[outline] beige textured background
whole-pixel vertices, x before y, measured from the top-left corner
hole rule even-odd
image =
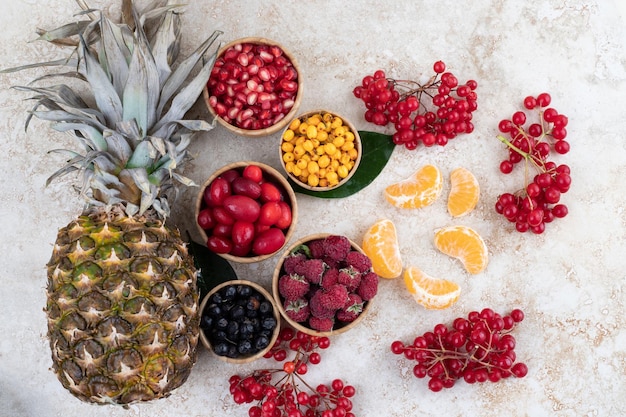
[[[362,77],[381,67],[397,78],[411,78],[430,71],[433,62],[441,58],[460,79],[478,80],[479,108],[475,115],[475,133],[455,139],[449,146],[411,151],[398,148],[381,176],[356,196],[330,201],[299,195],[300,219],[294,240],[312,232],[342,233],[359,242],[367,227],[382,216],[397,223],[404,262],[459,283],[463,291],[457,304],[445,311],[426,311],[412,301],[400,280],[383,282],[372,312],[357,330],[335,337],[321,364],[307,375],[313,384],[340,377],[357,387],[354,412],[357,416],[556,416],[614,417],[626,415],[625,231],[626,151],[624,136],[626,69],[625,7],[620,0],[548,0],[536,3],[507,0],[457,1],[400,0],[396,1],[190,1],[183,18],[184,50],[188,52],[215,29],[224,30],[223,42],[246,36],[265,36],[280,41],[295,54],[302,68],[305,92],[301,109],[326,108],[346,114],[361,130],[382,130],[363,121],[363,106],[350,93]],[[49,126],[36,120],[26,134],[22,127],[30,104],[9,86],[25,84],[42,70],[0,76],[0,320],[0,416],[119,416],[138,417],[247,415],[247,407],[235,405],[228,393],[228,376],[264,365],[262,361],[245,367],[224,364],[203,350],[188,382],[166,399],[125,409],[80,403],[65,391],[50,370],[51,360],[45,333],[45,267],[58,229],[80,212],[69,177],[44,188],[45,179],[63,162],[46,151],[72,144],[71,138],[50,132]],[[497,167],[506,152],[496,138],[498,121],[513,114],[527,94],[551,93],[554,107],[569,117],[570,154],[556,159],[572,167],[573,186],[563,198],[571,215],[548,226],[544,235],[517,234],[492,209],[498,194],[520,187],[520,176],[503,177]],[[528,317],[516,331],[518,357],[530,366],[525,379],[471,386],[461,382],[450,391],[429,393],[425,382],[412,377],[409,364],[388,352],[393,339],[409,341],[438,323],[486,306],[502,312],[521,306]],[[479,179],[483,193],[476,211],[456,221],[447,216],[444,197],[422,211],[401,211],[386,205],[381,192],[388,184],[403,179],[428,162],[438,165],[445,176],[458,165],[468,167]],[[7,67],[57,57],[60,52],[46,43],[32,42],[36,26],[49,29],[65,23],[78,9],[72,0],[15,0],[3,3],[0,15],[0,67]],[[237,138],[218,127],[191,145],[197,157],[186,173],[199,183],[221,166],[244,158],[279,166],[276,148],[279,135],[256,140]],[[471,226],[481,233],[489,246],[491,261],[485,273],[467,276],[458,263],[437,252],[431,243],[434,228],[457,223]],[[268,287],[276,258],[254,265],[235,265],[240,278],[257,280]],[[192,205],[197,189],[185,192],[173,219],[183,230],[193,231]],[[117,1],[90,1],[90,5],[117,13]],[[201,102],[192,111],[196,117],[208,116]]]

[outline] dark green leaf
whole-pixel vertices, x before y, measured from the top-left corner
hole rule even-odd
[[[391,136],[379,133],[366,131],[358,131],[361,138],[363,152],[360,164],[352,177],[343,186],[326,191],[312,191],[299,186],[290,180],[290,182],[295,192],[310,195],[321,198],[343,198],[354,194],[368,186],[381,173],[391,156],[396,145],[391,141]]]
[[[189,248],[190,252],[194,258],[196,268],[198,269],[198,277],[197,281],[200,292],[200,301],[211,289],[224,282],[237,279],[237,275],[228,261],[208,249],[204,246],[190,239],[189,242]]]

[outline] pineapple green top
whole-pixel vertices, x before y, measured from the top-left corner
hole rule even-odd
[[[78,21],[41,33],[38,39],[62,45],[72,45],[73,49],[67,58],[21,66],[1,71],[9,72],[44,66],[59,66],[62,70],[36,79],[28,86],[15,86],[19,90],[34,93],[35,104],[26,121],[26,129],[33,116],[50,122],[53,130],[72,133],[81,145],[79,150],[57,149],[51,151],[67,154],[68,162],[48,179],[48,183],[57,177],[77,171],[82,175],[81,195],[92,206],[124,205],[127,215],[141,214],[152,208],[164,219],[169,215],[168,196],[175,197],[177,184],[194,185],[192,180],[181,174],[181,169],[189,158],[187,150],[193,132],[210,130],[214,124],[201,120],[185,120],[184,116],[200,95],[210,75],[218,49],[209,52],[221,32],[216,31],[185,59],[179,60],[180,38],[180,6],[166,1],[153,1],[143,10],[137,10],[132,1],[124,0],[123,11],[124,23],[115,23],[102,13],[91,9],[82,0],[76,0],[83,10]],[[81,93],[64,83],[42,86],[41,82],[60,78],[76,79],[87,84]],[[193,71],[200,61],[200,70]]]

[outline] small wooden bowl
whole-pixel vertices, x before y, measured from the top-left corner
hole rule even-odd
[[[272,292],[282,319],[295,329],[312,336],[330,336],[343,333],[355,327],[362,321],[369,309],[373,300],[364,301],[363,309],[359,316],[353,321],[349,323],[341,324],[330,331],[325,332],[316,330],[309,327],[302,323],[292,320],[286,313],[283,305],[284,300],[280,294],[279,287],[279,280],[281,276],[283,263],[286,257],[299,246],[315,240],[323,239],[333,234],[327,233],[319,233],[306,236],[293,243],[283,254],[275,267],[272,279]],[[352,248],[364,254],[362,249],[354,242],[350,240]]]
[[[237,256],[226,253],[218,255],[229,261],[241,263],[253,263],[262,261],[271,257],[283,249],[295,231],[298,215],[297,200],[293,189],[291,185],[284,176],[279,171],[268,165],[263,163],[252,161],[241,161],[226,165],[214,172],[202,185],[196,199],[194,215],[196,227],[202,239],[202,243],[206,245],[208,237],[207,232],[199,226],[197,221],[199,212],[205,207],[204,198],[204,190],[219,176],[232,169],[241,170],[248,165],[258,165],[263,171],[263,173],[281,188],[286,196],[285,202],[291,207],[292,217],[292,221],[290,226],[285,232],[285,242],[282,247],[273,253],[254,256]]]
[[[280,333],[280,316],[277,305],[270,293],[258,284],[247,280],[233,280],[222,283],[211,290],[203,299],[200,306],[200,314],[202,315],[206,306],[213,295],[225,287],[235,285],[245,285],[251,287],[263,296],[273,306],[273,315],[277,323],[276,328],[272,331],[272,336],[268,345],[265,349],[261,350],[256,353],[249,356],[234,358],[217,355],[213,350],[212,344],[202,328],[200,334],[201,343],[218,358],[226,362],[236,364],[242,364],[251,362],[264,356],[274,345]]]
[[[210,94],[207,83],[203,90],[203,98],[208,110],[212,116],[216,118],[217,122],[229,131],[237,135],[254,138],[268,136],[280,131],[285,127],[296,114],[302,100],[303,92],[303,87],[301,70],[295,58],[287,49],[277,42],[263,37],[246,37],[231,41],[218,50],[218,61],[228,49],[234,46],[247,43],[252,44],[259,44],[279,47],[283,51],[283,55],[290,61],[297,73],[297,80],[298,87],[296,95],[294,99],[294,103],[289,112],[280,120],[274,124],[268,127],[257,129],[247,129],[241,128],[232,124],[218,116],[214,108],[210,103]]]
[[[299,186],[306,189],[314,191],[326,191],[340,187],[346,183],[354,174],[358,168],[362,157],[362,142],[358,131],[352,123],[344,117],[335,112],[326,110],[318,109],[300,115],[290,121],[283,131],[278,151],[281,164],[290,179]],[[357,152],[356,159],[353,160],[354,164],[346,177],[340,180],[337,184],[330,186],[313,186],[308,183],[303,181],[289,170],[284,155],[283,145],[286,131],[290,130],[291,122],[298,118],[301,122],[316,114],[329,114],[333,117],[339,117],[343,122],[343,126],[348,128],[354,136],[354,148]],[[295,159],[293,162],[298,163]],[[296,132],[296,136],[300,133]]]

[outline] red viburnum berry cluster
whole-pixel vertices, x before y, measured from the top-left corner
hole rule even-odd
[[[486,307],[481,311],[470,312],[466,318],[460,317],[455,319],[451,328],[443,324],[437,324],[433,330],[415,338],[413,342],[407,345],[400,341],[394,341],[391,346],[392,352],[415,362],[413,373],[417,378],[429,377],[428,388],[435,392],[454,386],[455,382],[462,378],[468,383],[484,382],[488,381],[495,382],[511,376],[524,377],[529,370],[523,362],[516,362],[515,339],[510,333],[516,324],[524,319],[522,310],[516,309],[503,316]]]
[[[294,321],[307,326],[315,330],[324,332],[338,329],[357,319],[363,311],[366,303],[377,294],[379,277],[372,269],[371,260],[364,254],[353,248],[348,237],[337,235],[330,235],[323,238],[315,239],[297,247],[286,257],[282,265],[278,286],[280,301],[287,316]]]
[[[256,370],[246,376],[234,375],[229,378],[230,392],[237,404],[257,402],[249,408],[248,416],[254,417],[354,417],[351,398],[356,394],[354,386],[346,384],[340,379],[335,379],[329,384],[320,384],[314,387],[306,382],[303,377],[308,371],[308,365],[317,365],[322,361],[317,349],[326,349],[331,345],[328,337],[311,336],[284,326],[276,343],[265,356],[283,363],[282,368]],[[288,357],[289,353],[295,353],[294,357]]]
[[[499,196],[495,206],[496,211],[515,224],[516,230],[520,232],[532,231],[537,234],[543,233],[547,224],[558,218],[565,217],[568,213],[567,205],[560,203],[561,195],[569,190],[571,184],[570,167],[564,163],[559,165],[548,159],[553,151],[557,154],[566,154],[571,147],[566,139],[568,118],[550,106],[551,98],[548,93],[541,93],[537,97],[529,96],[524,99],[524,109],[538,112],[538,120],[531,122],[527,119],[527,114],[523,111],[516,111],[510,119],[502,120],[499,124],[499,131],[507,136],[499,135],[498,139],[507,145],[508,157],[500,163],[500,171],[505,174],[511,173],[515,165],[523,161],[525,162],[525,187],[515,193],[504,193]],[[533,166],[537,172],[530,180],[527,165]]]
[[[353,95],[362,100],[367,108],[365,115],[366,121],[382,126],[392,123],[396,130],[392,136],[393,142],[397,145],[402,145],[411,150],[416,148],[421,143],[426,146],[445,145],[459,134],[470,133],[474,130],[472,114],[477,108],[476,80],[470,80],[461,85],[456,76],[447,70],[443,61],[436,61],[433,67],[435,74],[423,84],[417,81],[388,78],[382,69],[364,77],[361,85],[354,88]]]

